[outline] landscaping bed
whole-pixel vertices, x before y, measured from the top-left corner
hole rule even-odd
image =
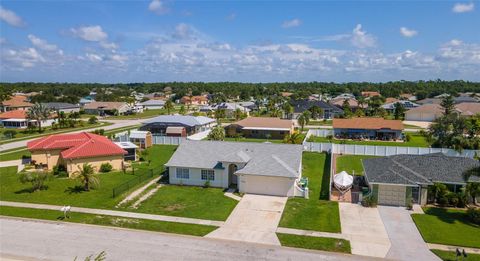
[[[473,223],[468,219],[465,210],[448,209],[444,208],[426,207],[424,210],[425,214],[412,214],[413,219],[424,240],[429,243],[433,243],[467,247],[480,248],[480,226]]]
[[[181,234],[199,236],[203,236],[215,230],[218,227],[205,225],[189,224],[141,219],[92,214],[72,212],[69,213],[69,218],[63,219],[63,213],[59,211],[38,209],[12,207],[4,206],[0,206],[0,215],[39,219],[45,220],[77,223],[99,225],[144,230],[161,232]]]
[[[282,246],[319,250],[335,252],[351,253],[351,248],[350,243],[348,240],[332,238],[322,237],[303,236],[287,234],[277,233],[277,235],[280,241]]]
[[[328,201],[329,195],[330,158],[324,153],[304,152],[302,158],[303,172],[302,176],[309,178],[309,185],[310,195],[309,199],[299,198],[289,198],[285,207],[279,226],[282,227],[309,230],[321,231],[339,233],[341,229],[339,213],[338,202]]]

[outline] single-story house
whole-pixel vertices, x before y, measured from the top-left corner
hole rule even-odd
[[[313,100],[295,100],[290,103],[294,107],[294,111],[293,116],[295,119],[299,117],[304,111],[309,110],[313,107],[317,106],[322,109],[324,115],[320,115],[319,118],[324,119],[330,119],[343,114],[343,110],[339,108],[336,106],[330,104],[323,101]]]
[[[109,115],[121,115],[128,111],[129,111],[130,108],[127,103],[123,102],[93,102],[86,104],[84,107],[85,113],[89,114],[93,114],[102,116]]]
[[[204,186],[208,180],[209,186],[227,188],[236,185],[241,193],[261,194],[279,196],[303,196],[303,192],[299,188],[297,183],[302,176],[302,145],[256,143],[246,142],[195,141],[187,140],[180,145],[167,163],[170,184]]]
[[[80,106],[83,107],[87,104],[88,104],[96,101],[95,100],[93,97],[89,96],[84,96],[86,97],[82,97],[79,102]]]
[[[444,109],[438,104],[433,103],[431,104],[425,104],[415,108],[409,110],[405,112],[405,120],[408,121],[424,121],[431,122],[435,120],[437,118],[442,116],[444,112]]]
[[[167,127],[184,127],[186,131],[187,135],[192,135],[199,132],[205,131],[211,128],[216,125],[215,119],[210,118],[203,116],[177,115],[161,115],[144,122],[143,126],[140,127],[139,130],[151,132],[154,135],[167,136]]]
[[[379,92],[375,91],[362,91],[361,94],[361,96],[368,98],[377,96],[381,96],[381,94]]]
[[[466,185],[464,178],[464,173],[480,166],[479,161],[469,158],[447,156],[441,153],[433,153],[435,154],[417,155],[399,155],[384,157],[364,159],[362,161],[364,172],[365,180],[380,205],[406,206],[408,203],[407,199],[411,198],[413,203],[423,205],[427,204],[428,196],[427,192],[429,186],[435,183],[443,183],[450,187],[452,191],[459,191],[460,188]],[[468,182],[480,182],[480,177],[471,176]]]
[[[455,105],[456,112],[457,111],[461,116],[470,117],[468,116],[473,116],[477,114],[480,114],[480,103],[476,102],[465,102]]]
[[[334,98],[329,101],[329,103],[341,109],[343,106],[345,101],[347,101],[349,105],[349,107],[353,110],[355,110],[359,108],[363,108],[364,109],[368,107],[368,104],[366,103],[360,105],[358,101],[354,98]]]
[[[404,128],[402,121],[398,120],[386,120],[382,118],[370,118],[366,117],[364,118],[338,119],[333,119],[333,124],[334,134],[335,138],[365,139],[380,140],[398,140],[402,138],[402,132]]]
[[[4,112],[15,110],[29,110],[33,105],[32,103],[28,102],[28,98],[26,96],[20,95],[16,95],[18,96],[13,96],[9,99],[2,102],[1,103],[1,111]]]
[[[153,144],[152,138],[152,134],[148,131],[131,130],[129,136],[129,141],[135,144],[141,148],[144,149],[151,147]]]
[[[208,103],[208,99],[207,96],[184,96],[180,99],[180,103],[187,105],[205,105]]]
[[[154,110],[155,109],[163,109],[166,101],[157,99],[152,99],[141,103],[140,104],[143,108],[144,109]]]
[[[291,120],[277,118],[271,117],[249,117],[231,124],[226,127],[226,136],[234,136],[241,133],[243,137],[250,138],[262,138],[283,139],[287,135],[294,133],[294,122]]]
[[[248,114],[250,111],[251,110],[245,107],[244,107],[238,103],[233,103],[223,102],[218,104],[213,108],[216,110],[222,109],[225,110],[225,114],[227,118],[233,118],[236,110],[239,109],[242,113],[246,113],[248,116]]]
[[[0,113],[0,125],[6,128],[19,128],[21,129],[26,128],[30,125],[37,125],[37,121],[35,120],[29,120],[27,117],[27,111],[25,110],[20,109],[16,110],[11,110],[6,112]],[[41,122],[41,126],[43,127],[47,127],[52,125],[55,121],[53,114],[50,118]]]
[[[389,103],[386,103],[381,107],[387,111],[391,112],[395,111],[395,107],[397,103],[401,104],[405,109],[406,110],[408,110],[419,107],[420,105],[407,100],[401,100],[397,101]]]
[[[115,171],[123,169],[124,163],[124,155],[128,153],[104,136],[94,134],[85,132],[80,133],[51,135],[34,140],[27,143],[27,147],[31,154],[32,163],[40,167],[52,170],[54,166],[61,165],[65,166],[70,175],[81,168],[84,163],[88,163],[98,171],[102,163],[110,163]]]
[[[49,109],[53,111],[59,112],[70,113],[76,112],[80,112],[80,106],[75,104],[66,103],[56,102],[50,102],[48,103],[43,103],[44,106]]]
[[[124,156],[124,160],[131,161],[135,161],[137,160],[137,156],[136,151],[138,148],[139,147],[135,144],[131,142],[114,142],[116,145],[127,152]]]
[[[420,100],[416,101],[416,103],[421,105],[428,104],[441,104],[442,100],[443,99],[437,98],[427,98]]]

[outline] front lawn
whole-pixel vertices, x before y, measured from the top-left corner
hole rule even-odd
[[[290,247],[310,249],[326,251],[347,253],[351,253],[350,243],[348,240],[332,238],[322,237],[303,236],[287,234],[277,233],[277,237],[278,237],[280,241],[282,246],[286,246]]]
[[[135,229],[161,232],[181,234],[199,236],[203,236],[215,230],[218,227],[213,226],[190,224],[141,219],[92,214],[72,212],[69,213],[69,218],[63,220],[63,215],[60,211],[24,208],[0,206],[0,215],[7,216],[11,216],[56,221],[89,224],[107,226]]]
[[[0,161],[6,161],[22,159],[22,157],[30,157],[31,155],[30,151],[29,151],[26,149],[16,149],[15,151],[11,152],[5,152],[7,153],[0,152]]]
[[[359,145],[382,146],[387,146],[410,147],[430,147],[429,143],[426,141],[425,137],[418,133],[410,132],[412,133],[407,133],[411,136],[410,141],[401,142],[385,141],[368,141],[348,140],[344,140],[336,139],[330,140],[326,137],[312,136],[308,139],[313,142],[324,143],[330,143],[332,142],[336,144]]]
[[[343,156],[338,156],[336,159],[336,173],[338,173],[342,171],[346,171],[347,172],[351,175],[355,174],[356,175],[364,175],[364,171],[361,159],[373,158],[377,156],[359,155],[341,155]]]
[[[156,193],[140,205],[137,210],[139,212],[164,215],[185,217],[203,219],[225,221],[238,202],[225,196],[222,188],[206,188],[194,186],[164,185]]]
[[[310,192],[309,199],[299,198],[290,198],[287,202],[280,223],[280,227],[330,232],[341,232],[338,204],[338,202],[328,201],[329,195],[330,158],[324,153],[304,152],[302,157],[303,171],[302,173],[303,177],[308,177],[309,181],[309,188]]]
[[[450,251],[446,251],[434,249],[432,249],[430,250],[442,260],[445,261],[455,261],[459,260],[470,261],[480,261],[480,254],[476,254],[468,253],[467,251],[467,258],[460,257],[458,258],[457,259],[456,252]]]
[[[424,240],[429,243],[433,243],[469,247],[480,248],[480,226],[474,224],[469,221],[464,210],[460,210],[440,208],[424,208],[425,214],[412,214],[412,217]]]

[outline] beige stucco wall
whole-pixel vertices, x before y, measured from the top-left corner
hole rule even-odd
[[[42,164],[47,165],[48,170],[50,170],[59,163],[60,155],[61,150],[48,150],[46,151],[33,151],[31,157],[32,161],[33,161],[37,164]]]
[[[121,170],[123,165],[124,160],[123,159],[123,155],[115,155],[113,156],[96,157],[73,159],[64,159],[63,162],[67,168],[67,172],[71,175],[73,172],[81,170],[80,169],[84,163],[87,163],[94,167],[97,172],[99,171],[101,164],[105,163],[109,163],[111,164],[113,168],[112,170]]]

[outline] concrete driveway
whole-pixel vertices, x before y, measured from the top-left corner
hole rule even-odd
[[[352,254],[367,256],[384,258],[387,254],[391,246],[389,238],[377,208],[367,208],[360,206],[362,205],[347,203],[339,203],[342,232],[350,241],[351,245]]]
[[[416,227],[409,213],[405,208],[397,207],[379,206],[378,210],[382,219],[391,242],[391,247],[386,257],[401,260],[420,260],[424,261],[433,260],[441,260],[430,251]]]
[[[223,226],[207,235],[206,237],[258,243],[274,245],[281,245],[275,233],[282,215],[287,199],[286,197],[281,197],[247,194],[245,194],[230,215]]]

